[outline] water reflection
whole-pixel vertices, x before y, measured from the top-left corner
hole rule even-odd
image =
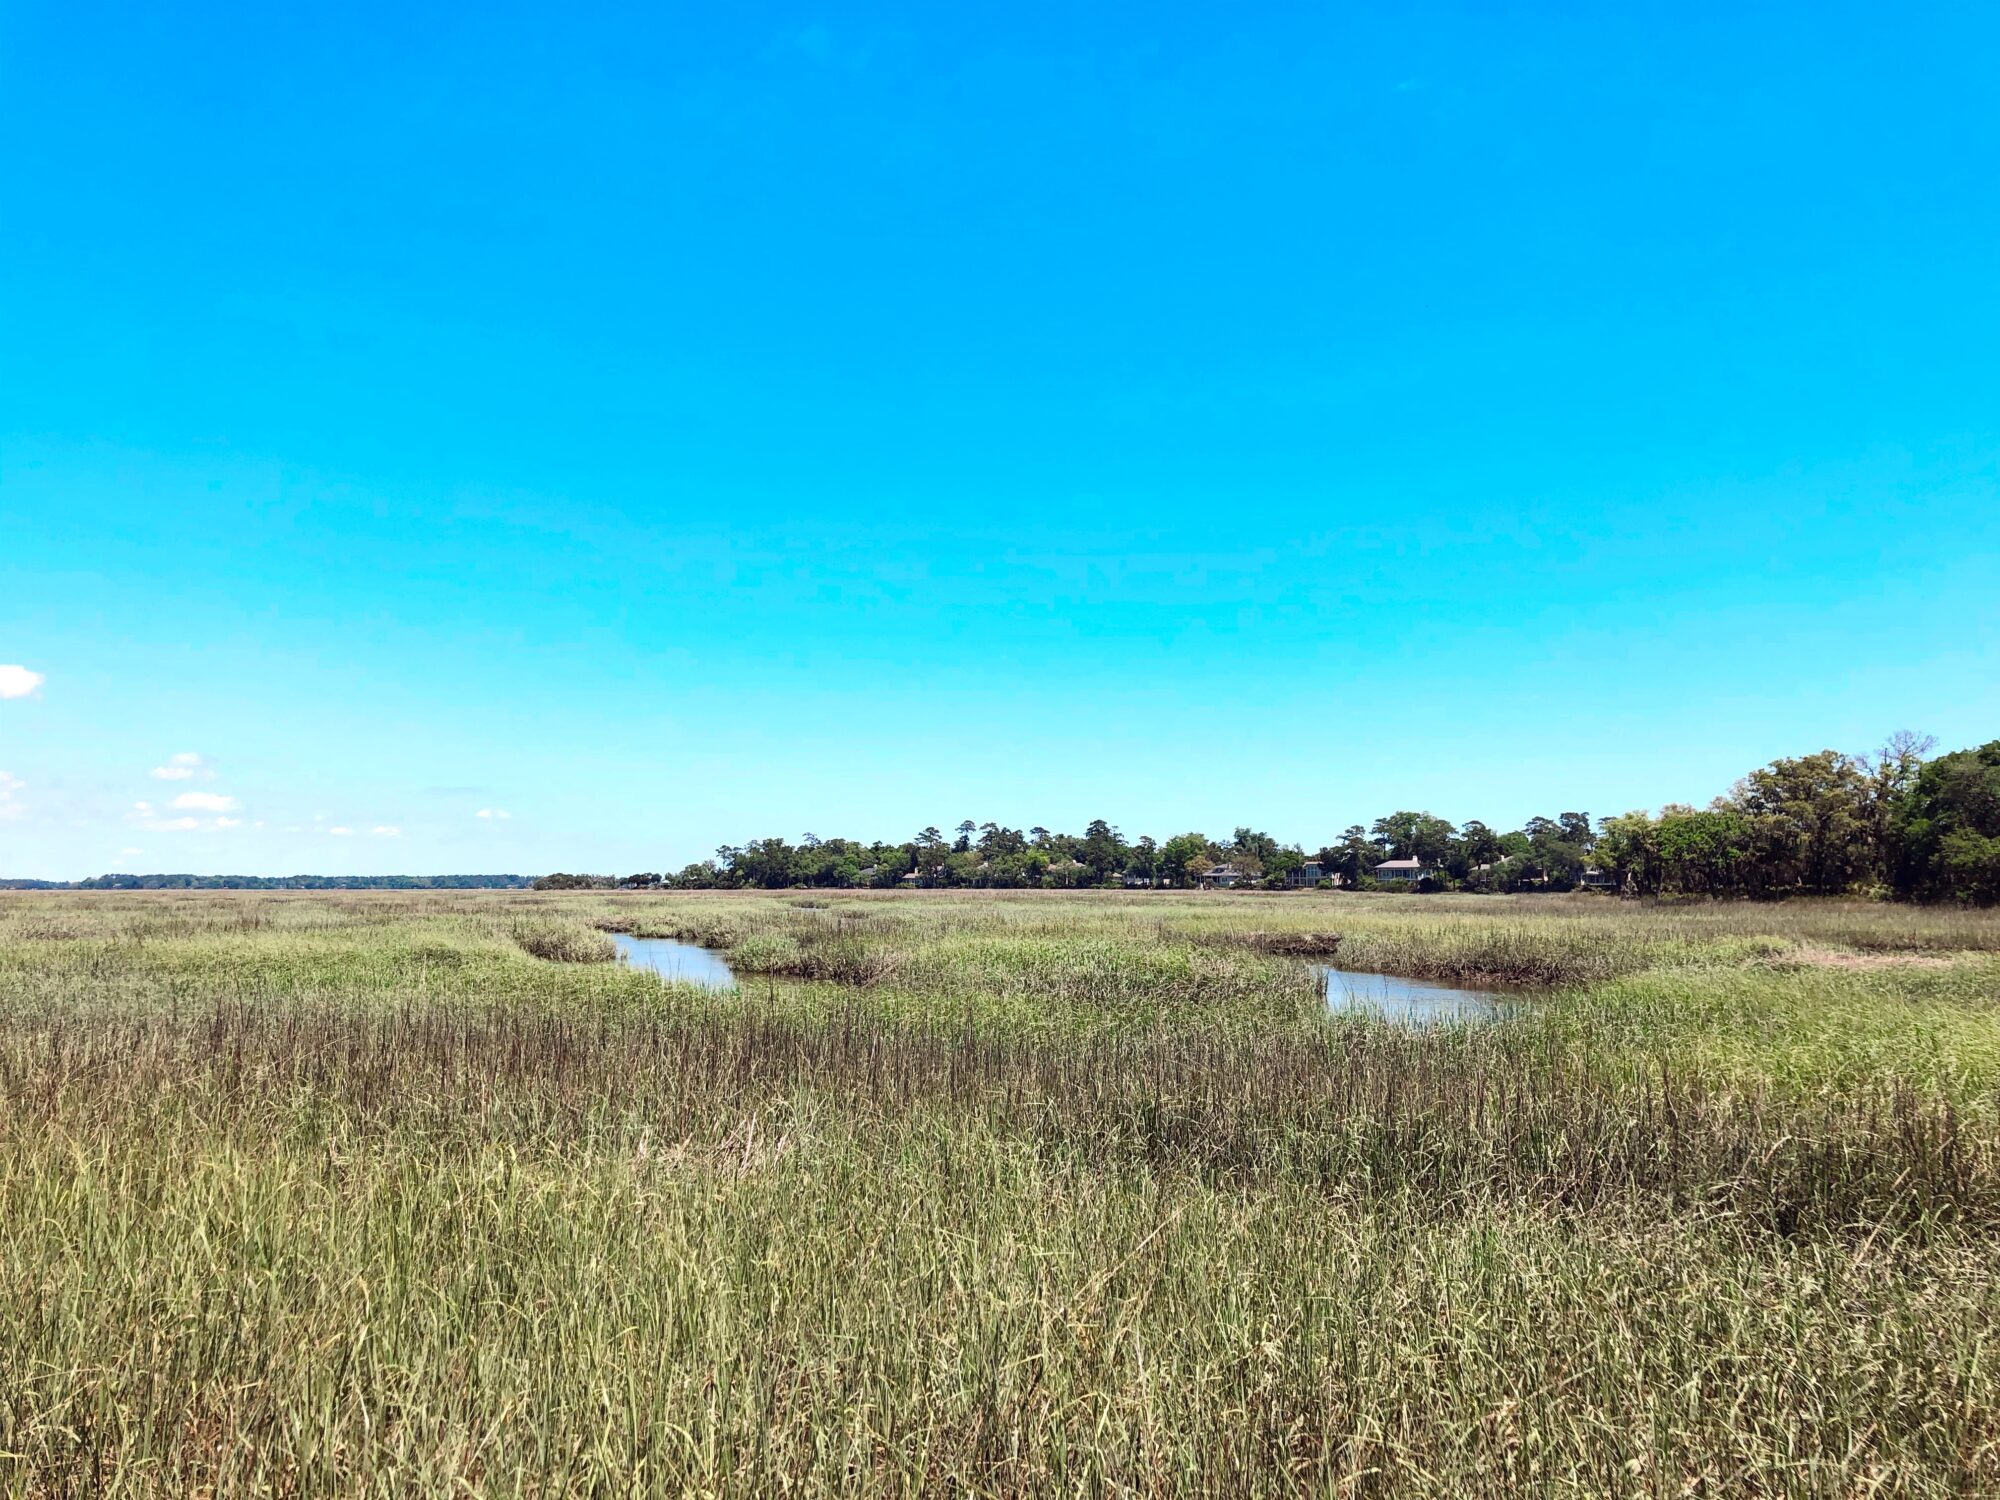
[[[657,973],[668,980],[695,984],[714,989],[734,988],[736,979],[726,960],[712,950],[674,939],[636,937],[626,934],[608,934],[619,951],[621,962]]]
[[[1458,988],[1384,974],[1342,970],[1329,965],[1314,965],[1330,1013],[1372,1015],[1391,1022],[1405,1025],[1494,1020],[1502,1014],[1502,1000],[1491,992]]]

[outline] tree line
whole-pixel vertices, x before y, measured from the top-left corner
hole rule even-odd
[[[1189,887],[1224,865],[1238,884],[1279,888],[1301,881],[1365,890],[1378,886],[1377,867],[1390,860],[1417,860],[1416,890],[1561,891],[1592,883],[1632,895],[1775,897],[1856,893],[1981,904],[2000,902],[2000,740],[1927,760],[1933,741],[1905,732],[1871,755],[1829,751],[1777,760],[1748,774],[1704,808],[1684,804],[1593,819],[1580,810],[1535,817],[1508,831],[1474,818],[1459,826],[1427,811],[1400,811],[1351,827],[1314,851],[1244,825],[1222,839],[1196,833],[1129,839],[1103,818],[1074,834],[967,819],[948,832],[933,825],[904,841],[768,837],[725,847],[675,873],[643,872],[623,877],[558,874],[537,879],[537,888],[819,888],[886,887],[1053,888],[1137,884]]]

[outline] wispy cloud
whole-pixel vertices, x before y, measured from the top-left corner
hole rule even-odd
[[[343,837],[351,836],[353,832],[351,828],[344,826],[336,826],[326,829],[327,833],[332,836]]]
[[[370,832],[373,837],[399,837],[402,831],[400,827],[392,825],[378,825],[371,828]]]
[[[26,784],[22,780],[5,771],[0,771],[0,819],[15,819],[24,815],[25,808],[17,796]]]
[[[32,671],[20,664],[0,664],[0,700],[18,699],[25,698],[35,693],[47,679],[42,673]]]
[[[150,801],[138,800],[127,814],[127,820],[151,831],[178,832],[203,829],[224,830],[242,826],[243,819],[221,816],[205,819],[186,814],[176,817],[162,817]],[[234,808],[234,799],[206,793],[187,793],[175,799],[172,807],[219,813]]]
[[[153,778],[166,781],[184,781],[199,777],[204,780],[213,779],[215,773],[206,764],[202,756],[194,752],[182,752],[174,755],[165,763],[152,769],[150,774]]]
[[[189,791],[173,798],[172,807],[183,810],[223,813],[236,811],[238,807],[236,799],[232,796],[216,793]]]
[[[477,811],[474,816],[479,819],[486,820],[511,820],[511,812],[503,808],[482,808]]]

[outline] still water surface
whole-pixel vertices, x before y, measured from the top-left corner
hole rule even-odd
[[[1328,1011],[1338,1014],[1366,1014],[1404,1025],[1496,1019],[1503,1011],[1500,997],[1491,992],[1464,989],[1384,974],[1345,970],[1317,963],[1312,967],[1325,991]],[[737,978],[721,954],[685,941],[609,933],[623,962],[658,974],[667,979],[717,989],[734,988]]]
[[[619,951],[620,960],[632,966],[649,970],[669,980],[696,984],[715,989],[733,988],[736,982],[733,972],[721,955],[703,947],[673,939],[636,937],[626,934],[609,934]]]
[[[1501,998],[1492,992],[1464,989],[1383,974],[1342,970],[1329,965],[1313,965],[1326,995],[1328,1010],[1336,1014],[1370,1014],[1391,1022],[1408,1025],[1497,1019],[1502,1013]]]

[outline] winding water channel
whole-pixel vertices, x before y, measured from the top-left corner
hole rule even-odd
[[[1324,990],[1330,1014],[1362,1014],[1405,1025],[1495,1020],[1503,1013],[1502,999],[1493,992],[1458,988],[1385,974],[1342,970],[1327,964],[1312,965]]]
[[[1311,964],[1332,1015],[1370,1015],[1394,1024],[1420,1025],[1497,1019],[1503,1012],[1503,999],[1493,992],[1460,988],[1386,974],[1345,970],[1326,964]],[[723,954],[682,940],[609,934],[623,962],[671,980],[720,990],[734,988],[738,980]]]
[[[621,962],[656,973],[669,980],[696,984],[711,989],[735,988],[737,978],[723,956],[711,950],[675,939],[635,937],[628,934],[608,934],[618,949]]]

